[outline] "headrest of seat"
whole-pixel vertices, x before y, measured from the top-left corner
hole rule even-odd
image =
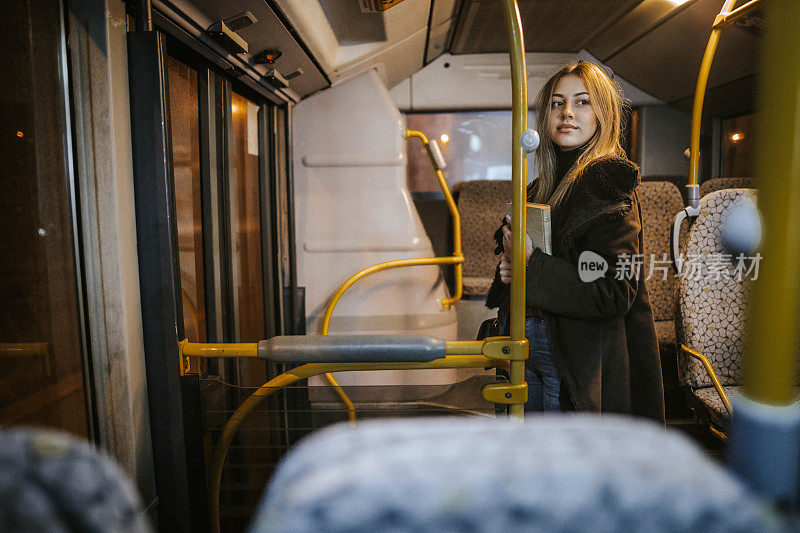
[[[511,201],[511,180],[471,180],[462,182],[459,192],[458,205],[462,223],[462,249],[465,259],[463,266],[463,275],[467,277],[488,279],[489,283],[494,276],[495,268],[499,260],[493,253],[495,246],[493,234],[500,225],[506,210],[506,203]],[[466,293],[469,287],[465,287]]]
[[[436,418],[369,421],[352,428],[342,424],[320,431],[302,442],[279,464],[250,532],[352,531],[700,531],[712,524],[718,530],[759,531],[776,527],[767,523],[760,502],[735,478],[705,456],[699,448],[682,435],[650,422],[614,416],[561,415],[539,416],[520,424],[508,419]]]

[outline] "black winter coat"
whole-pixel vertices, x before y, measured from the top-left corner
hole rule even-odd
[[[640,181],[638,168],[626,158],[606,157],[591,163],[577,179],[568,197],[553,213],[553,257],[536,248],[527,263],[526,305],[539,309],[546,319],[551,346],[573,403],[579,411],[626,413],[664,421],[664,409],[660,358],[643,268],[621,268],[617,277],[618,261],[644,254],[641,215],[636,188]],[[582,251],[592,251],[606,260],[608,269],[603,277],[589,282],[582,281],[579,276],[578,259]],[[497,271],[485,303],[489,308],[499,307],[499,315],[508,314],[508,285],[502,284]]]

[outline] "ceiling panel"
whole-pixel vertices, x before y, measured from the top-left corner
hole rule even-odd
[[[720,0],[698,0],[681,12],[639,38],[606,60],[606,64],[636,86],[658,98],[670,103],[692,96],[705,47],[711,31],[711,26],[721,6]],[[733,26],[723,30],[709,78],[709,88],[721,86],[752,75],[758,71],[760,39],[757,32],[749,28]]]
[[[668,0],[644,0],[641,4],[627,13],[615,23],[607,27],[604,31],[593,38],[587,45],[587,50],[600,59],[605,60],[658,25],[665,22],[669,16],[675,16],[688,6],[688,3],[676,7],[675,2]]]
[[[206,28],[213,22],[226,19],[249,10],[259,20],[255,23],[236,32],[248,43],[249,53],[239,55],[243,60],[252,65],[257,72],[264,74],[273,67],[283,75],[298,69],[302,70],[302,74],[290,80],[289,85],[291,90],[301,97],[330,86],[327,79],[269,6],[262,0],[230,0],[223,2],[212,0],[191,0],[191,2],[182,1],[172,2],[177,5],[198,24]],[[267,49],[279,49],[283,55],[272,65],[255,65],[252,57]]]
[[[642,2],[642,0],[561,0],[555,2],[551,0],[519,0],[519,8],[523,29],[526,52],[578,52],[597,34]],[[500,2],[496,0],[466,0],[460,16],[451,50],[452,54],[462,54],[507,52],[508,46]]]
[[[755,108],[757,83],[757,75],[752,75],[732,82],[715,87],[706,91],[703,110],[705,116],[718,117],[727,117],[740,115],[753,112]],[[675,108],[690,112],[693,105],[693,95],[677,101],[673,104]]]

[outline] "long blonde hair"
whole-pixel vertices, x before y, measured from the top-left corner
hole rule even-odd
[[[567,196],[576,179],[589,163],[598,158],[606,156],[626,157],[620,142],[622,111],[624,103],[619,85],[607,75],[602,68],[590,62],[581,60],[567,63],[548,80],[536,98],[535,107],[538,112],[536,122],[541,142],[536,152],[535,157],[539,173],[537,180],[531,184],[533,195],[532,201],[555,206],[562,202]],[[590,103],[598,121],[597,131],[589,141],[584,150],[556,188],[556,147],[549,133],[549,124],[551,109],[551,102],[555,88],[561,78],[572,75],[580,77],[587,88]]]

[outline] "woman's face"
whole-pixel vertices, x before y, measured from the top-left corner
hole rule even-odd
[[[554,143],[562,150],[567,150],[581,146],[593,136],[598,126],[598,121],[589,98],[589,94],[583,80],[577,75],[568,75],[563,77],[557,82],[550,104],[550,113],[548,125],[548,132]]]

